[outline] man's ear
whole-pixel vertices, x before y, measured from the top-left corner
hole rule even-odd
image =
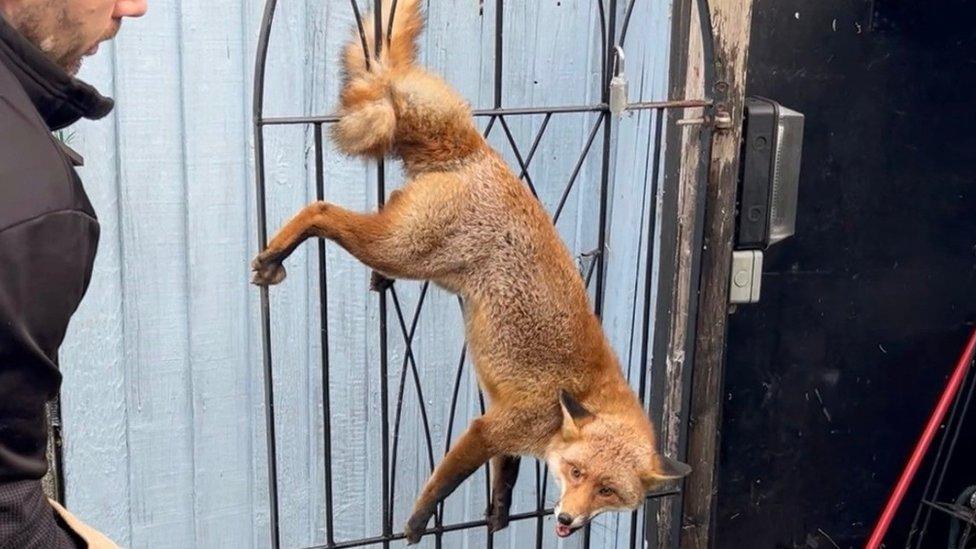
[[[578,437],[580,431],[583,427],[594,419],[593,414],[580,404],[568,391],[561,389],[559,392],[559,400],[562,412],[563,418],[561,430],[564,440],[572,440]]]
[[[651,486],[657,483],[667,481],[680,479],[690,474],[692,468],[687,464],[671,458],[667,457],[662,454],[658,454],[654,457],[652,469],[649,474],[644,477],[645,485]]]

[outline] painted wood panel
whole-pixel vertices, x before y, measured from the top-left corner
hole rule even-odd
[[[267,547],[269,542],[265,431],[257,292],[247,284],[247,262],[256,249],[251,91],[254,51],[263,3],[258,0],[201,2],[156,0],[145,18],[128,23],[116,43],[88,62],[81,75],[117,98],[118,108],[110,118],[78,124],[73,144],[87,157],[83,176],[104,227],[92,290],[73,322],[63,354],[68,503],[73,510],[129,547]],[[381,428],[378,296],[367,291],[369,272],[335,245],[326,245],[335,533],[339,541],[381,532]],[[310,242],[288,260],[289,278],[271,294],[281,533],[287,548],[325,541],[324,424],[317,246]],[[390,404],[397,402],[403,367],[406,372],[395,469],[394,527],[400,529],[429,470],[429,457],[412,369],[397,319],[397,304],[409,327],[416,313],[418,322],[411,346],[437,461],[480,408],[471,364],[465,362],[455,420],[449,424],[451,396],[463,342],[457,298],[432,287],[422,296],[421,284],[397,283],[397,303],[388,302]],[[535,106],[596,102],[601,65],[597,3],[587,0],[505,2],[503,106]],[[608,231],[605,325],[621,361],[637,382],[644,246],[650,209],[651,113],[641,113],[615,123]],[[349,3],[280,1],[270,45],[265,113],[281,115],[331,112],[338,90],[336,58],[353,22]],[[421,45],[423,63],[443,75],[477,107],[493,106],[495,2],[463,0],[428,4],[428,28]],[[269,127],[266,132],[269,226],[275,228],[315,196],[313,127]],[[670,5],[666,2],[637,0],[625,49],[632,101],[662,99],[666,85]],[[547,209],[555,210],[598,114],[553,115],[528,173]],[[599,130],[556,225],[575,255],[596,248],[603,130]],[[326,127],[324,149],[326,199],[356,210],[376,207],[375,165],[341,156],[330,143]],[[481,518],[485,505],[485,475],[479,471],[449,499],[445,523]],[[602,518],[593,530],[593,547],[622,547],[629,538],[628,516]],[[505,118],[523,159],[543,122],[542,115]],[[535,463],[525,460],[513,511],[534,510],[537,495]],[[496,536],[495,546],[517,548],[535,536],[535,521],[525,521]],[[485,547],[488,539],[482,530],[446,535],[445,547]],[[516,167],[516,158],[499,122],[488,139]],[[387,163],[388,190],[403,182],[398,165]],[[547,518],[543,535],[547,546],[558,546]],[[557,497],[550,479],[545,499],[550,505]]]

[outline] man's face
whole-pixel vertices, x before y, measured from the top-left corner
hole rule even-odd
[[[0,0],[0,11],[10,24],[70,74],[76,74],[80,68],[82,57],[96,53],[100,42],[113,38],[119,30],[123,17],[141,17],[146,12],[146,0]]]

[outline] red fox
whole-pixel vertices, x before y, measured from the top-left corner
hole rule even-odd
[[[556,535],[567,537],[603,511],[637,508],[652,487],[688,475],[691,467],[657,453],[653,426],[626,380],[588,301],[587,291],[570,254],[542,206],[477,132],[468,105],[446,82],[414,64],[423,20],[418,0],[398,0],[390,36],[378,59],[366,60],[357,35],[344,50],[344,77],[339,120],[333,128],[333,138],[344,153],[369,157],[395,156],[402,160],[409,181],[377,213],[355,213],[324,201],[306,206],[278,232],[252,263],[256,285],[278,284],[286,275],[282,262],[305,238],[330,238],[384,278],[425,279],[462,296],[467,338],[480,385],[490,403],[484,415],[474,420],[436,468],[420,494],[403,533],[410,543],[418,542],[438,504],[489,459],[493,478],[488,523],[492,531],[505,528],[521,455],[546,459],[562,490],[556,510]],[[386,1],[382,28],[389,28],[390,6]],[[370,29],[366,43],[375,43]]]

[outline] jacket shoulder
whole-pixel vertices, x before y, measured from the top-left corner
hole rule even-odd
[[[54,138],[46,127],[17,81],[7,69],[0,64],[0,230],[25,220],[34,218],[49,212],[76,209],[90,215],[94,214],[77,177]]]

